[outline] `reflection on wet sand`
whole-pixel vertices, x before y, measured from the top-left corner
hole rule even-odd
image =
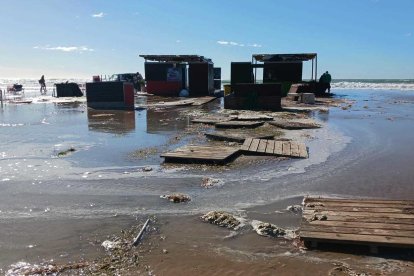
[[[151,133],[153,134],[161,132],[167,132],[180,131],[186,129],[190,123],[189,118],[181,116],[179,109],[171,109],[155,110],[147,109],[147,133]]]
[[[103,132],[107,133],[122,134],[126,134],[135,131],[135,111],[113,110],[96,110],[88,108],[87,112],[88,116],[88,126],[90,131]]]

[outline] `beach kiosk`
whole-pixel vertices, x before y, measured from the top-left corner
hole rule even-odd
[[[151,94],[162,96],[179,96],[182,90],[187,90],[190,97],[195,97],[213,95],[215,91],[214,81],[217,76],[217,70],[215,76],[214,65],[211,59],[198,55],[141,55],[139,56],[145,59],[145,71],[146,91]]]
[[[251,62],[231,62],[231,93],[225,97],[224,104],[225,108],[232,109],[263,110],[281,110],[281,98],[287,94],[293,83],[302,83],[303,61],[312,61],[311,82],[316,82],[317,72],[317,53],[304,53],[302,54],[253,54]],[[262,70],[262,82],[258,83],[258,69]]]

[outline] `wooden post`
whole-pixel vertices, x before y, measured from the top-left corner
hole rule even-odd
[[[312,59],[312,67],[311,80],[314,80],[314,59]]]
[[[0,95],[1,107],[3,107],[3,92],[0,88]]]
[[[317,75],[318,63],[318,58],[316,54],[315,60],[316,58],[315,71],[315,80],[319,79],[317,78],[318,74]]]

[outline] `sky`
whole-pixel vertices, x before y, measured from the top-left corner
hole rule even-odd
[[[44,74],[46,78],[90,78],[94,75],[134,72],[144,73],[144,61],[139,54],[196,54],[211,58],[217,67],[222,67],[222,79],[229,79],[231,61],[250,61],[252,54],[267,53],[318,53],[318,72],[329,70],[334,79],[414,78],[414,0],[210,0],[17,0],[0,0],[0,78],[38,78]],[[310,77],[310,64],[304,64],[304,77]]]

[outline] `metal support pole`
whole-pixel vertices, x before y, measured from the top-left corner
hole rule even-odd
[[[3,92],[0,88],[0,95],[1,107],[3,107]]]
[[[317,76],[319,75],[317,75],[318,65],[318,58],[316,54],[316,58],[315,73],[315,80],[317,80]]]

